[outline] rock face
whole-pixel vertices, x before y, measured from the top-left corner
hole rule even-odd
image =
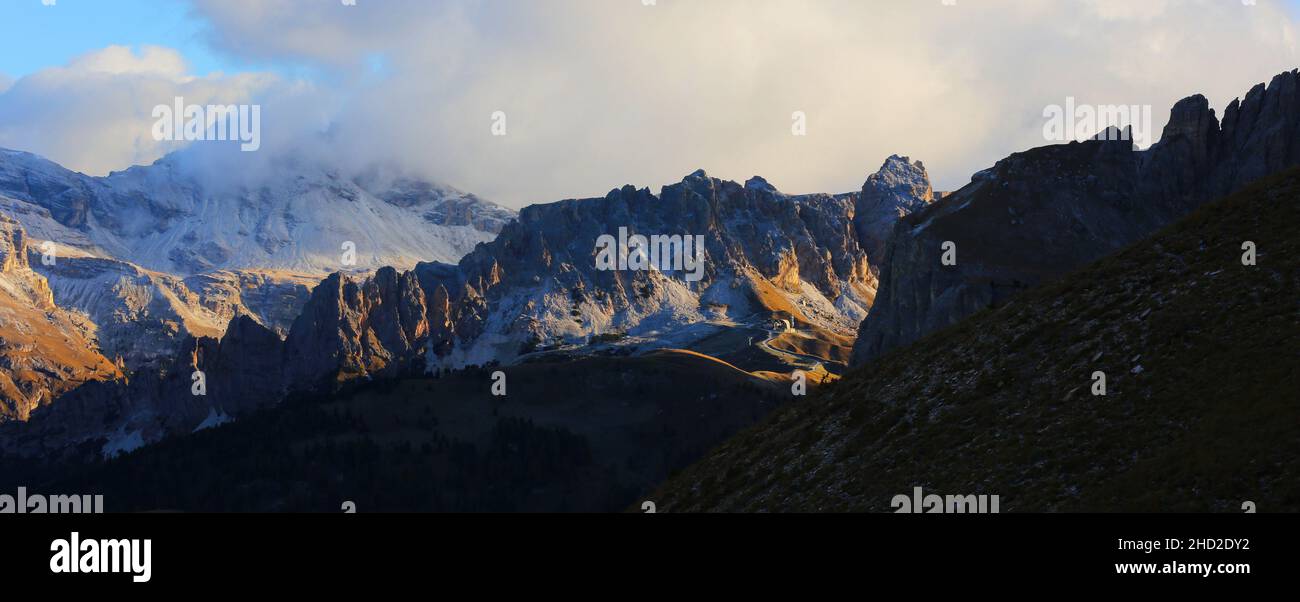
[[[81,316],[66,311],[55,305],[52,292],[46,279],[32,270],[28,258],[28,238],[20,224],[0,213],[0,422],[11,420],[26,420],[36,408],[51,403],[56,397],[88,381],[118,378],[120,374],[117,367],[97,351],[94,326]]]
[[[424,264],[416,269],[425,292],[439,290],[430,310],[440,324],[445,314],[451,327],[434,326],[432,365],[462,365],[496,359],[506,360],[536,347],[580,343],[597,336],[660,336],[712,318],[744,321],[774,310],[790,312],[796,321],[849,334],[868,308],[875,293],[875,274],[864,247],[884,244],[869,237],[887,229],[900,214],[928,201],[924,171],[900,159],[892,159],[865,187],[874,194],[865,205],[859,193],[788,196],[759,176],[743,184],[712,178],[700,170],[656,194],[628,186],[614,190],[603,198],[571,200],[525,208],[495,241],[481,246],[455,266]],[[689,270],[601,270],[597,265],[597,243],[603,235],[618,239],[621,227],[627,236],[702,236],[702,268],[688,277]],[[860,206],[869,212],[858,222]],[[905,199],[914,190],[921,196]]]
[[[192,339],[186,346],[193,351],[191,367],[204,372],[208,383],[207,390],[208,405],[218,415],[233,416],[280,401],[287,388],[282,369],[283,343],[280,336],[249,316],[241,315],[231,321],[223,336],[219,340],[210,338]]]
[[[258,270],[246,270],[230,271],[225,270],[188,277],[184,281],[185,287],[194,293],[200,306],[216,315],[218,324],[226,325],[239,314],[253,317],[257,322],[283,336],[287,335],[290,327],[309,298],[311,290],[319,283],[319,279],[297,274]]]
[[[27,235],[18,222],[7,216],[0,214],[0,273],[7,274],[16,274],[30,270],[30,264],[27,256],[28,250],[28,240]]]
[[[529,207],[492,242],[480,246],[456,265],[428,262],[406,272],[385,266],[365,280],[335,272],[315,286],[281,339],[274,324],[290,313],[270,298],[296,299],[301,291],[277,289],[265,273],[220,272],[179,279],[120,261],[88,256],[67,256],[48,269],[58,285],[56,292],[97,319],[119,339],[157,350],[157,357],[126,379],[77,388],[33,416],[29,423],[0,432],[0,444],[11,454],[50,454],[94,443],[92,453],[111,455],[174,435],[213,425],[282,399],[286,393],[331,390],[350,379],[392,376],[472,363],[508,362],[536,347],[614,332],[643,337],[649,347],[677,346],[693,336],[692,326],[709,319],[749,321],[779,310],[806,324],[849,333],[871,302],[876,280],[856,224],[873,233],[929,198],[921,167],[893,157],[865,188],[874,195],[864,206],[859,194],[790,196],[757,177],[744,186],[695,173],[657,195],[627,186],[602,197]],[[621,227],[630,235],[702,236],[702,265],[689,280],[687,266],[667,271],[600,270],[595,261],[598,237],[618,234]],[[868,219],[855,222],[859,206],[872,212]],[[227,314],[233,318],[225,329],[216,326]],[[194,393],[199,372],[205,394]]]
[[[312,389],[331,381],[395,370],[422,352],[422,347],[428,343],[429,321],[425,294],[413,272],[398,273],[394,268],[382,268],[371,278],[361,284],[342,274],[333,274],[316,287],[302,313],[294,323],[285,344],[285,368],[289,386],[295,389]]]
[[[26,423],[0,424],[0,449],[9,455],[54,458],[68,453],[110,457],[174,435],[186,434],[225,422],[241,414],[281,401],[286,391],[283,373],[283,345],[278,335],[247,316],[237,316],[221,338],[186,338],[177,357],[162,368],[134,373],[130,379],[88,382],[59,397],[56,403],[37,409]]]
[[[100,178],[84,176],[30,154],[0,149],[0,208],[22,222],[35,237],[135,264],[149,270],[186,276],[221,270],[280,270],[321,276],[344,268],[344,243],[353,243],[357,269],[375,269],[387,265],[411,267],[420,259],[455,262],[479,243],[491,240],[514,215],[512,211],[445,186],[375,170],[349,177],[322,166],[287,160],[268,166],[273,174],[268,181],[225,181],[205,171],[203,161],[182,150],[147,166],[138,166]]]
[[[278,332],[285,333],[307,299],[315,280],[297,275],[255,271],[218,271],[184,278],[145,269],[125,261],[82,254],[65,247],[69,254],[60,256],[48,265],[37,265],[37,270],[49,279],[57,305],[83,313],[97,326],[100,349],[107,357],[119,359],[131,369],[140,369],[174,357],[185,337],[220,337],[232,319],[239,315],[248,315]]]
[[[35,454],[105,440],[97,452],[108,455],[229,419],[298,391],[329,390],[343,381],[515,359],[539,347],[584,344],[596,336],[633,337],[649,349],[681,346],[708,334],[705,322],[752,322],[774,313],[848,337],[871,305],[881,267],[869,259],[897,220],[933,200],[923,166],[895,156],[856,193],[787,195],[759,176],[742,185],[696,172],[656,194],[628,186],[604,196],[529,207],[518,215],[440,185],[373,171],[352,178],[297,164],[283,166],[289,175],[259,188],[211,184],[189,169],[183,155],[102,178],[85,177],[29,154],[0,150],[0,207],[58,246],[58,260],[30,272],[24,234],[5,257],[6,272],[23,272],[27,304],[52,309],[89,368],[59,372],[59,389],[40,379],[9,386],[10,416],[33,420],[15,434],[0,436],[6,449]],[[688,262],[656,269],[606,269],[596,263],[598,239],[621,236],[674,236],[662,250],[685,251],[685,240],[700,241],[698,272]],[[357,269],[383,266],[366,279],[335,272],[323,280],[306,278],[304,272],[336,270],[344,240],[357,242]],[[61,395],[58,403],[31,416],[32,395],[43,390]],[[55,350],[55,345],[28,343],[11,349]],[[106,355],[131,372],[125,379]],[[199,372],[206,394],[194,393]],[[93,375],[112,382],[81,384]],[[414,266],[410,257],[436,260]]]
[[[1228,107],[1221,125],[1203,96],[1192,96],[1176,104],[1159,143],[1144,151],[1135,151],[1129,142],[1097,140],[1038,148],[1010,156],[973,178],[972,183],[898,222],[886,253],[876,305],[860,327],[853,357],[855,366],[956,322],[977,311],[1003,302],[1016,292],[1054,278],[1119,249],[1163,227],[1203,203],[1228,194],[1265,175],[1300,163],[1300,72],[1279,74],[1266,89],[1262,84]],[[941,262],[944,242],[956,243],[956,264],[948,267]]]
[[[152,164],[97,178],[77,174],[32,154],[0,149],[0,211],[21,223],[35,239],[57,244],[57,262],[32,264],[47,280],[56,304],[88,318],[102,353],[134,370],[161,365],[176,356],[185,337],[220,337],[235,315],[246,315],[285,336],[319,278],[344,266],[345,243],[352,243],[356,262],[347,268],[362,271],[389,265],[413,267],[418,260],[456,261],[479,243],[492,239],[515,213],[449,187],[372,169],[350,178],[317,166],[286,161],[275,181],[256,186],[214,182],[194,169],[195,161],[183,151]]]
[[[854,222],[860,194],[790,196],[757,176],[744,185],[715,179],[699,171],[655,194],[628,186],[599,197],[529,207],[492,242],[480,246],[457,264],[425,263],[406,273],[386,267],[364,282],[336,273],[317,287],[286,340],[286,375],[291,387],[313,388],[356,376],[510,361],[539,347],[586,341],[608,333],[645,338],[648,345],[683,344],[681,332],[709,319],[749,320],[780,307],[805,323],[849,333],[870,305],[876,278],[865,254]],[[604,235],[618,238],[622,227],[627,235],[702,236],[702,266],[688,278],[688,265],[666,271],[602,269],[596,264],[597,242]],[[867,205],[874,213],[865,223],[876,229],[929,198],[909,199],[888,170],[904,173],[919,192],[930,190],[920,166],[895,157],[867,186],[882,192]]]
[[[885,250],[894,225],[902,218],[924,208],[934,201],[934,194],[924,165],[919,161],[913,162],[907,157],[895,155],[888,158],[879,171],[868,178],[858,198],[855,210],[854,226],[859,239],[863,244],[873,271],[877,275],[884,262]]]

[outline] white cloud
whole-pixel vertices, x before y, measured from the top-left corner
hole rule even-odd
[[[83,173],[99,175],[135,164],[146,164],[179,147],[177,143],[154,141],[151,131],[153,107],[162,104],[171,105],[175,97],[184,97],[187,103],[244,103],[276,80],[259,74],[199,77],[188,74],[185,62],[175,50],[149,46],[137,52],[116,45],[77,58],[65,66],[45,69],[19,79],[0,94],[0,146],[37,153]]]
[[[355,98],[338,120],[337,133],[356,159],[395,154],[419,170],[513,205],[596,194],[623,183],[658,186],[701,166],[720,176],[739,179],[759,173],[790,192],[851,190],[890,153],[905,153],[926,161],[941,188],[956,188],[974,172],[1011,152],[1045,143],[1041,136],[1043,107],[1074,95],[1081,103],[1153,105],[1157,130],[1176,99],[1202,91],[1219,107],[1254,84],[1299,64],[1292,20],[1278,7],[1203,0],[965,1],[946,7],[937,2],[863,2],[859,0],[659,0],[657,6],[597,0],[431,2],[402,0],[303,9],[301,4],[247,0],[197,0],[197,6],[215,25],[217,43],[255,58],[307,59],[348,72]],[[364,79],[365,56],[383,53],[391,77],[378,83]],[[808,137],[790,136],[790,114],[798,109],[808,114]],[[490,137],[489,115],[506,111],[509,136]]]
[[[182,56],[174,50],[155,46],[146,46],[136,52],[126,46],[111,46],[102,50],[77,57],[65,69],[71,73],[83,73],[117,75],[140,75],[164,77],[180,81],[186,80],[187,65]]]
[[[954,7],[926,1],[798,0],[659,0],[656,7],[630,1],[404,0],[305,3],[282,0],[194,0],[197,15],[209,20],[215,46],[256,61],[304,62],[322,69],[314,87],[292,86],[267,97],[263,128],[280,137],[258,159],[294,143],[288,131],[329,129],[329,145],[314,138],[296,147],[348,166],[388,160],[512,206],[599,194],[624,183],[656,187],[701,167],[716,175],[739,180],[759,173],[787,192],[852,190],[892,152],[925,160],[941,190],[961,186],[973,172],[1012,152],[1046,143],[1041,136],[1043,107],[1075,96],[1080,103],[1152,105],[1157,130],[1178,98],[1201,91],[1219,108],[1260,81],[1300,64],[1293,20],[1272,2],[1251,7],[1211,0],[1082,0],[960,0]],[[141,153],[112,149],[118,133],[83,158],[104,166]],[[184,79],[164,56],[149,60],[173,87]],[[790,135],[792,111],[808,114],[808,136]],[[9,121],[4,99],[26,85],[26,77],[0,99],[0,145]],[[491,114],[507,112],[508,136],[491,136]],[[215,89],[241,89],[238,77],[208,83]],[[102,56],[98,63],[133,64]],[[147,76],[126,70],[128,82]],[[371,70],[379,56],[384,69]]]

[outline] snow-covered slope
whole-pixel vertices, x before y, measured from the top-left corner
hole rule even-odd
[[[707,339],[709,352],[764,354],[763,327],[778,318],[810,333],[827,350],[816,357],[834,361],[875,294],[875,278],[854,225],[860,193],[788,195],[757,177],[742,185],[696,172],[659,192],[622,187],[601,198],[579,199],[529,207],[494,240],[478,246],[456,264],[424,262],[405,272],[385,266],[364,277],[336,272],[315,284],[304,304],[300,298],[311,283],[278,285],[271,276],[249,283],[247,270],[208,271],[181,277],[111,257],[102,248],[131,241],[138,257],[158,258],[138,250],[192,226],[171,214],[167,202],[201,197],[166,175],[167,164],[98,181],[68,175],[41,163],[5,190],[12,206],[45,234],[94,237],[94,250],[65,251],[61,240],[56,264],[38,267],[50,277],[54,298],[99,322],[103,347],[134,357],[126,367],[157,360],[149,369],[131,369],[131,378],[79,387],[34,414],[28,424],[0,428],[0,447],[19,455],[43,455],[98,440],[105,455],[204,427],[280,401],[286,393],[333,389],[344,380],[397,376],[471,364],[514,363],[542,351],[623,355],[690,346]],[[441,193],[430,185],[371,176],[338,182],[331,203],[381,203],[398,212],[424,207],[421,220],[484,231],[496,214],[465,198],[430,205],[428,199]],[[597,262],[598,240],[625,231],[634,235],[691,237],[701,251],[697,268],[622,269]],[[191,395],[191,376],[196,369],[206,374],[207,395]],[[144,228],[133,212],[154,217],[155,230]],[[19,199],[36,188],[44,206]],[[179,348],[156,358],[140,357],[163,347]],[[221,331],[219,325],[233,312],[240,314]],[[289,316],[295,316],[285,338],[280,337]],[[213,233],[227,230],[202,221]]]
[[[61,308],[82,313],[97,326],[100,349],[108,358],[119,358],[131,369],[175,356],[178,344],[188,337],[220,338],[235,315],[246,315],[283,336],[318,281],[306,276],[270,271],[243,271],[223,270],[185,277],[148,270],[125,261],[94,255],[64,246],[57,246],[55,260],[44,265],[35,240],[29,259],[34,269],[48,279],[55,303]]]
[[[624,186],[602,198],[570,200],[524,208],[517,222],[507,227],[498,239],[475,250],[456,266],[422,266],[416,270],[426,291],[449,300],[444,308],[430,307],[431,314],[447,315],[448,328],[432,328],[429,366],[438,367],[511,360],[538,348],[586,345],[588,341],[613,337],[636,341],[640,349],[685,345],[712,332],[702,324],[751,324],[782,315],[799,325],[848,337],[871,306],[877,283],[864,246],[880,246],[879,241],[860,239],[854,220],[862,193],[786,195],[758,176],[741,185],[696,172],[657,194]],[[680,271],[604,271],[594,263],[599,236],[616,234],[620,228],[645,235],[698,235],[703,245],[703,270],[693,282]],[[907,170],[918,191],[914,204],[927,204],[929,187],[923,168],[899,158],[881,169]],[[872,225],[898,219],[900,212],[871,205]],[[867,187],[886,178],[877,173]]]
[[[271,165],[267,177],[218,177],[181,151],[148,166],[139,166],[98,179],[72,172],[36,155],[0,149],[0,210],[19,220],[33,237],[88,249],[153,270],[187,276],[219,269],[271,269],[313,274],[345,270],[372,270],[382,266],[412,267],[419,261],[456,262],[479,243],[490,241],[515,216],[512,211],[445,186],[376,171],[350,177],[320,165],[288,160]],[[354,251],[356,263],[348,263],[348,251]]]

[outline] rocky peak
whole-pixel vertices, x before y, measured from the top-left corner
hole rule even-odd
[[[760,176],[755,176],[744,182],[744,187],[748,190],[753,190],[774,193],[780,192],[764,178]]]
[[[418,354],[427,342],[430,332],[429,312],[424,291],[414,271],[401,272],[387,267],[379,269],[372,278],[360,283],[341,273],[332,274],[318,285],[285,339],[284,372],[289,388],[312,389],[329,379],[354,377],[401,368],[396,362]]]
[[[31,269],[28,256],[29,250],[29,239],[25,230],[18,222],[0,213],[0,277],[6,280],[10,292],[19,295],[26,302],[37,308],[49,310],[56,309],[52,290],[47,279]]]
[[[28,245],[25,231],[19,223],[6,215],[0,214],[0,273],[7,273],[19,270],[29,269],[27,254]]]
[[[380,343],[390,352],[403,353],[411,351],[429,332],[425,295],[414,273],[409,271],[401,273],[390,267],[380,269],[364,286],[365,296],[369,302],[368,323]]]
[[[1266,175],[1300,164],[1300,71],[1279,74],[1268,86],[1255,86],[1242,101],[1230,104],[1220,125],[1204,96],[1192,95],[1173,106],[1161,141],[1144,151],[1134,150],[1131,142],[1094,140],[1042,147],[1015,154],[976,176],[972,183],[900,222],[889,245],[886,271],[881,274],[878,301],[859,331],[853,362],[858,364],[961,320],[979,310],[1003,303],[1019,291],[1056,278],[1151,234],[1206,202],[1227,195]],[[956,266],[941,267],[942,242],[955,242],[960,254]]]
[[[1280,167],[1300,163],[1300,71],[1294,70],[1276,75],[1267,86],[1260,84],[1254,87],[1239,101],[1234,100],[1225,111],[1216,144],[1217,158],[1213,173],[1207,186],[1211,197],[1216,198],[1237,190],[1253,181],[1277,171]]]
[[[1198,94],[1183,99],[1174,105],[1170,112],[1169,121],[1163,130],[1160,144],[1166,148],[1162,152],[1178,152],[1180,160],[1193,169],[1204,169],[1216,153],[1220,131],[1220,125],[1215,113],[1204,96]]]
[[[599,198],[573,199],[525,208],[496,240],[479,246],[456,266],[423,264],[416,270],[426,295],[431,349],[450,364],[461,361],[512,360],[512,352],[542,341],[582,341],[606,331],[633,332],[642,322],[686,323],[705,320],[705,312],[734,311],[736,320],[748,318],[757,309],[743,299],[751,283],[809,306],[823,303],[814,319],[826,327],[848,333],[870,304],[876,285],[853,222],[858,194],[785,196],[759,175],[742,184],[711,178],[701,169],[656,194],[626,185]],[[602,270],[595,263],[597,243],[603,236],[618,237],[622,228],[628,236],[701,236],[705,261],[698,279],[686,280],[684,270]],[[909,170],[924,174],[923,166],[905,161],[890,181],[904,181]],[[896,211],[879,216],[880,230],[886,232],[900,214]],[[912,198],[899,203],[910,208]],[[775,195],[788,202],[772,202]]]
[[[902,218],[934,202],[934,194],[926,169],[921,161],[912,162],[908,156],[893,155],[886,159],[878,171],[867,178],[855,205],[854,228],[875,273],[879,274],[879,269],[884,260],[884,250],[895,224]]]
[[[864,190],[907,192],[914,198],[925,198],[932,193],[927,171],[923,163],[919,160],[914,162],[908,157],[895,154],[887,158],[877,172],[869,176],[863,186]]]
[[[1205,148],[1210,148],[1219,129],[1219,122],[1206,97],[1197,94],[1180,100],[1171,108],[1169,120],[1163,131],[1162,140],[1170,140],[1182,137],[1198,143]]]

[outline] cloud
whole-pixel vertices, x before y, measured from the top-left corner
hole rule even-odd
[[[1205,0],[1086,0],[1082,2],[961,0],[953,7],[934,2],[659,0],[656,6],[595,0],[440,2],[394,0],[304,9],[301,4],[247,0],[197,0],[197,10],[214,24],[214,43],[251,58],[305,60],[345,74],[351,97],[334,130],[356,162],[389,156],[427,174],[514,205],[596,194],[623,183],[657,186],[703,166],[716,175],[737,179],[760,173],[790,192],[851,190],[890,153],[905,153],[926,161],[941,188],[955,188],[999,157],[1042,143],[1042,109],[1072,96],[1082,103],[1152,105],[1157,129],[1176,99],[1202,91],[1219,107],[1254,84],[1298,64],[1294,24],[1280,7]],[[366,80],[366,56],[385,56],[387,79]],[[508,136],[490,136],[490,116],[497,110],[507,115]],[[791,136],[792,112],[807,114],[808,136]]]
[[[154,46],[145,46],[137,52],[125,46],[111,46],[102,50],[77,57],[65,68],[68,73],[84,74],[157,76],[182,81],[190,78],[186,77],[187,64],[179,53],[171,49]]]
[[[266,93],[263,126],[272,140],[256,160],[291,151],[334,162],[343,169],[388,162],[513,206],[602,193],[625,183],[656,188],[701,167],[718,176],[740,180],[759,173],[787,192],[851,191],[891,153],[925,160],[939,189],[957,188],[972,174],[1011,152],[1048,143],[1042,138],[1043,108],[1074,96],[1079,103],[1151,105],[1157,130],[1178,98],[1200,91],[1219,108],[1254,84],[1300,64],[1293,20],[1274,2],[1245,7],[1236,2],[1147,0],[958,0],[954,7],[935,2],[836,0],[659,0],[653,7],[634,1],[401,0],[305,3],[282,0],[193,0],[196,15],[208,22],[213,46],[258,64],[306,65],[314,83],[276,86]],[[105,166],[157,151],[114,150],[108,139],[81,160]],[[159,56],[151,61],[171,87],[190,85]],[[26,85],[26,77],[0,98],[0,145],[9,120],[4,99]],[[209,82],[210,92],[245,89],[234,76]],[[792,136],[792,113],[807,114],[807,137]],[[492,114],[506,114],[507,136],[492,136]],[[134,83],[157,76],[128,72],[115,76]]]
[[[187,104],[240,104],[278,81],[271,76],[258,74],[198,77],[189,74],[185,60],[174,50],[151,46],[135,51],[125,47],[113,46],[75,58],[66,66],[45,69],[21,78],[0,92],[0,146],[42,154],[74,170],[100,175],[135,164],[150,163],[182,144],[152,139],[153,107],[172,104],[175,97],[183,97]]]

